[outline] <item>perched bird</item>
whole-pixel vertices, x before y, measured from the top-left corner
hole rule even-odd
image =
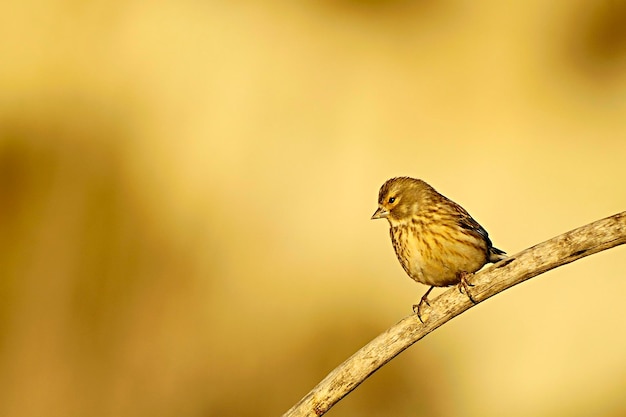
[[[471,301],[475,302],[470,293],[467,277],[488,263],[495,262],[505,258],[505,252],[492,246],[486,230],[469,215],[467,211],[457,204],[439,193],[427,183],[421,180],[407,177],[398,177],[386,181],[379,190],[378,207],[371,219],[386,218],[389,222],[392,243],[398,259],[406,273],[415,281],[431,286],[418,303],[412,307],[422,322],[422,307],[424,303],[430,305],[427,298],[434,287],[443,287],[459,284],[459,291],[464,290]]]

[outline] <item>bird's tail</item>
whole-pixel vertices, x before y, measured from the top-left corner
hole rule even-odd
[[[506,252],[494,247],[489,248],[489,262],[494,263],[506,258]]]

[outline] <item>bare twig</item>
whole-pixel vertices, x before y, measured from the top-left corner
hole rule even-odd
[[[331,407],[354,389],[373,373],[404,350],[434,330],[473,306],[467,296],[461,294],[455,287],[444,293],[431,303],[425,323],[421,324],[416,315],[409,315],[381,334],[354,354],[330,373],[302,399],[283,415],[284,417],[307,416],[320,416],[326,413]],[[547,271],[595,253],[626,243],[626,211],[568,232],[527,249],[486,268],[472,277],[472,295],[476,302],[481,302],[513,286]]]

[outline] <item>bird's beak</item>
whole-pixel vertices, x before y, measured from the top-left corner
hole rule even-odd
[[[372,216],[371,219],[376,219],[387,218],[389,214],[389,212],[381,206],[378,207],[378,208]]]

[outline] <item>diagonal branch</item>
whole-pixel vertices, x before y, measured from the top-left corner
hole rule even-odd
[[[451,288],[433,301],[423,324],[413,315],[408,316],[381,334],[354,354],[335,369],[286,413],[282,417],[311,416],[320,416],[326,413],[331,407],[354,389],[373,373],[400,353],[431,332],[473,306],[467,296],[460,294],[456,288]],[[486,268],[472,277],[472,297],[479,303],[513,286],[547,271],[601,251],[626,243],[626,211],[570,231],[527,249]]]

